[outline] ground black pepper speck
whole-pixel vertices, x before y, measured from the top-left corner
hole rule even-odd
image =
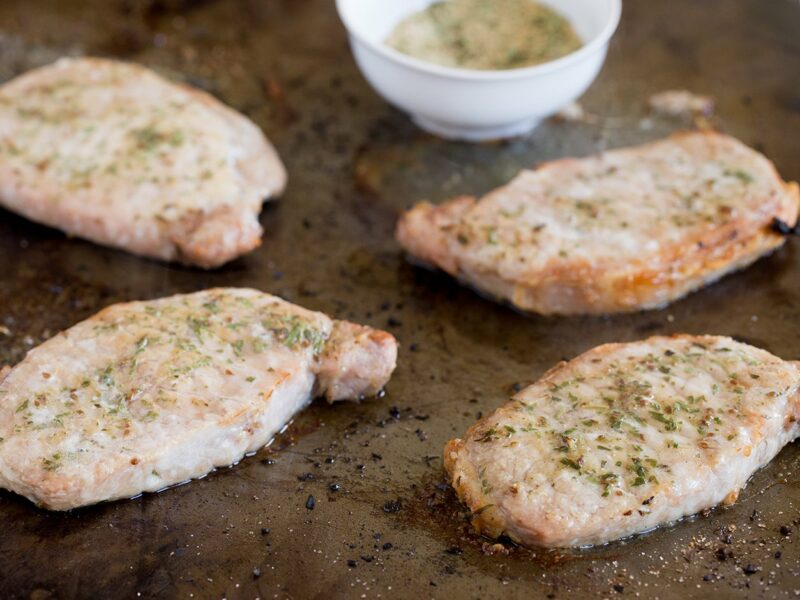
[[[761,569],[761,567],[748,563],[744,568],[743,566],[743,571],[747,576],[752,575],[758,573]]]
[[[392,500],[385,503],[383,507],[384,512],[389,513],[395,513],[399,512],[402,508],[402,503],[400,499],[395,499],[397,500]]]
[[[721,541],[726,544],[732,544],[733,542],[733,534],[729,532],[725,532],[721,537]]]

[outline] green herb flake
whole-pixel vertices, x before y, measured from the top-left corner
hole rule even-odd
[[[209,321],[205,319],[199,319],[193,316],[189,316],[187,319],[189,326],[199,341],[202,343],[204,339],[203,337],[205,332],[209,329]]]
[[[99,373],[98,378],[99,383],[109,387],[113,386],[115,382],[113,376],[113,365],[109,364],[106,368]]]
[[[185,142],[185,137],[184,133],[180,130],[174,130],[169,136],[167,140],[171,146],[176,147],[181,145]]]
[[[725,176],[734,177],[738,179],[743,183],[748,184],[754,182],[754,177],[749,173],[743,170],[739,169],[725,169],[724,174]]]
[[[203,304],[203,307],[213,314],[215,314],[219,313],[220,309],[218,303],[215,301],[210,301]]]
[[[144,336],[138,340],[135,347],[134,356],[136,356],[143,352],[148,346],[150,342],[149,338],[146,336]]]
[[[657,421],[663,424],[666,431],[673,431],[677,430],[677,424],[675,420],[671,418],[666,417],[663,413],[656,411],[650,411],[650,415]]]
[[[497,433],[496,428],[492,427],[484,432],[482,436],[476,439],[476,441],[485,443],[493,441],[497,437]]]
[[[57,452],[49,458],[42,458],[42,463],[43,467],[46,471],[51,472],[55,471],[61,468],[62,464],[62,455]]]
[[[163,136],[152,127],[146,127],[134,130],[131,133],[136,143],[137,149],[148,151],[153,151],[163,139]]]

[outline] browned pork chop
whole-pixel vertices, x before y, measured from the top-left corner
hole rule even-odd
[[[259,449],[317,394],[333,401],[375,395],[388,380],[395,366],[397,350],[395,339],[387,333],[343,321],[336,321],[256,290],[224,288],[150,301],[117,304],[59,334],[33,350],[0,382],[0,486],[25,496],[45,508],[62,510],[159,489],[205,474],[215,467],[234,463],[246,453]]]
[[[781,245],[785,239],[769,227],[776,217],[789,224],[796,223],[800,199],[797,184],[785,184],[765,157],[730,137],[715,133],[684,133],[644,146],[612,151],[587,158],[559,160],[519,174],[513,181],[479,199],[464,196],[437,206],[422,202],[400,218],[396,238],[413,257],[438,267],[472,285],[522,309],[547,314],[612,313],[660,307],[736,269],[746,266]]]
[[[638,343],[602,345],[549,371],[536,383],[515,395],[508,403],[469,429],[464,439],[451,440],[444,449],[444,465],[457,492],[473,513],[473,524],[490,537],[504,534],[525,545],[563,547],[599,544],[646,530],[722,503],[732,503],[751,475],[800,434],[797,420],[800,415],[800,368],[761,350],[725,337],[682,335],[652,338]]]
[[[0,87],[0,204],[35,221],[61,229],[67,233],[138,254],[211,268],[222,264],[259,246],[262,231],[257,218],[264,199],[282,192],[286,180],[285,167],[256,124],[205,93],[189,87],[173,84],[142,66],[108,60],[85,58],[62,60],[20,76]]]

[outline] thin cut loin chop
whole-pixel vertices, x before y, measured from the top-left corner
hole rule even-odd
[[[770,228],[775,218],[792,225],[796,222],[800,200],[797,185],[783,182],[768,159],[732,138],[717,133],[686,133],[634,148],[616,150],[582,159],[562,159],[519,174],[513,181],[479,199],[463,196],[436,206],[423,202],[401,216],[397,230],[398,241],[414,258],[440,268],[488,294],[507,301],[521,309],[546,314],[612,313],[660,307],[734,270],[741,268],[782,245],[785,239]]]
[[[45,508],[62,510],[159,489],[205,474],[214,467],[233,464],[246,453],[259,449],[317,394],[333,401],[375,394],[387,382],[395,366],[397,347],[392,335],[306,310],[256,290],[222,288],[150,301],[113,305],[36,347],[0,381],[0,486],[25,496]]]
[[[264,199],[282,193],[287,175],[278,156],[257,125],[204,92],[170,82],[142,66],[102,59],[65,59],[32,71],[0,86],[0,204],[30,219],[65,231],[69,234],[145,256],[211,268],[220,265],[259,246],[262,229],[257,219]]]
[[[599,544],[646,530],[717,505],[733,503],[751,475],[799,435],[800,371],[796,363],[784,361],[767,352],[725,337],[680,335],[671,337],[655,337],[636,343],[602,345],[554,368],[499,409],[470,428],[463,439],[451,440],[444,449],[444,464],[455,490],[472,512],[475,526],[490,537],[504,534],[525,545],[564,547]]]

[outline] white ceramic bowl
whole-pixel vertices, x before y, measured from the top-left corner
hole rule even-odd
[[[357,63],[367,80],[387,101],[408,113],[422,129],[446,138],[477,141],[522,135],[533,129],[539,122],[582,95],[596,77],[605,59],[608,43],[618,24],[621,12],[621,0],[538,0],[562,13],[569,20],[584,43],[580,49],[559,59],[536,66],[509,70],[487,71],[451,68],[425,62],[394,50],[383,43],[401,19],[425,8],[436,0],[336,0],[339,14],[349,33],[351,46]]]

